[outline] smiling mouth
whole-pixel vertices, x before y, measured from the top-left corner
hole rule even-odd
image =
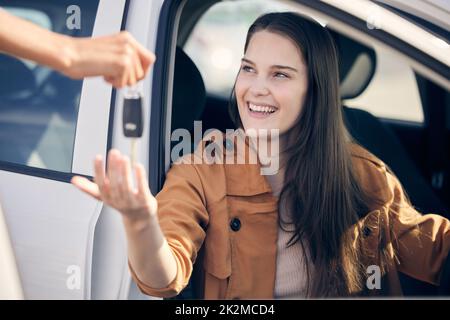
[[[249,110],[250,114],[260,117],[263,117],[268,116],[274,113],[278,110],[278,108],[270,105],[260,105],[254,104],[250,102],[247,102],[247,109]]]

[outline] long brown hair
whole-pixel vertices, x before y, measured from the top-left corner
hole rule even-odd
[[[283,206],[292,212],[295,231],[288,245],[299,241],[303,249],[303,255],[306,262],[308,282],[307,295],[313,297],[347,296],[362,292],[364,283],[361,247],[349,231],[367,211],[367,196],[363,191],[353,170],[349,143],[352,139],[345,128],[340,101],[337,51],[330,33],[318,23],[296,13],[286,12],[266,14],[260,17],[249,28],[244,49],[246,51],[250,40],[255,33],[262,30],[273,32],[288,37],[296,43],[301,51],[308,70],[308,89],[302,112],[294,125],[287,133],[287,162],[284,180],[284,186],[280,194],[279,207]],[[234,89],[230,101],[230,114],[237,127],[243,127],[239,115]],[[282,228],[284,223],[279,219],[279,223]],[[311,264],[314,268],[307,268]]]

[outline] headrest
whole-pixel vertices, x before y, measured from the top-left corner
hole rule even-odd
[[[172,131],[179,128],[183,128],[190,131],[193,127],[194,120],[199,120],[205,106],[206,98],[206,92],[204,83],[201,75],[194,63],[184,52],[179,46],[176,49],[175,68],[172,111]]]
[[[337,46],[338,50],[340,82],[341,99],[351,99],[356,97],[364,91],[372,79],[376,68],[376,54],[373,49],[333,31],[330,31],[332,34]]]

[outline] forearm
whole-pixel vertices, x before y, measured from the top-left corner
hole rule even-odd
[[[71,63],[71,55],[69,47],[67,45],[70,40],[66,36],[54,33],[15,16],[11,15],[0,8],[0,51],[4,52],[11,55],[31,60],[60,71],[68,68]]]
[[[126,232],[128,244],[128,255],[129,261],[139,279],[151,288],[158,289],[167,287],[175,278],[177,271],[177,267],[175,259],[158,223],[156,215],[149,215],[149,219],[143,221],[131,223],[124,218],[124,224]]]

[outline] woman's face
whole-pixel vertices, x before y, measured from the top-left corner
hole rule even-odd
[[[293,126],[302,109],[307,89],[307,68],[303,61],[302,53],[292,40],[279,34],[263,30],[255,33],[250,40],[242,62],[235,86],[235,91],[240,117],[245,130],[252,129],[279,129],[281,135]]]

